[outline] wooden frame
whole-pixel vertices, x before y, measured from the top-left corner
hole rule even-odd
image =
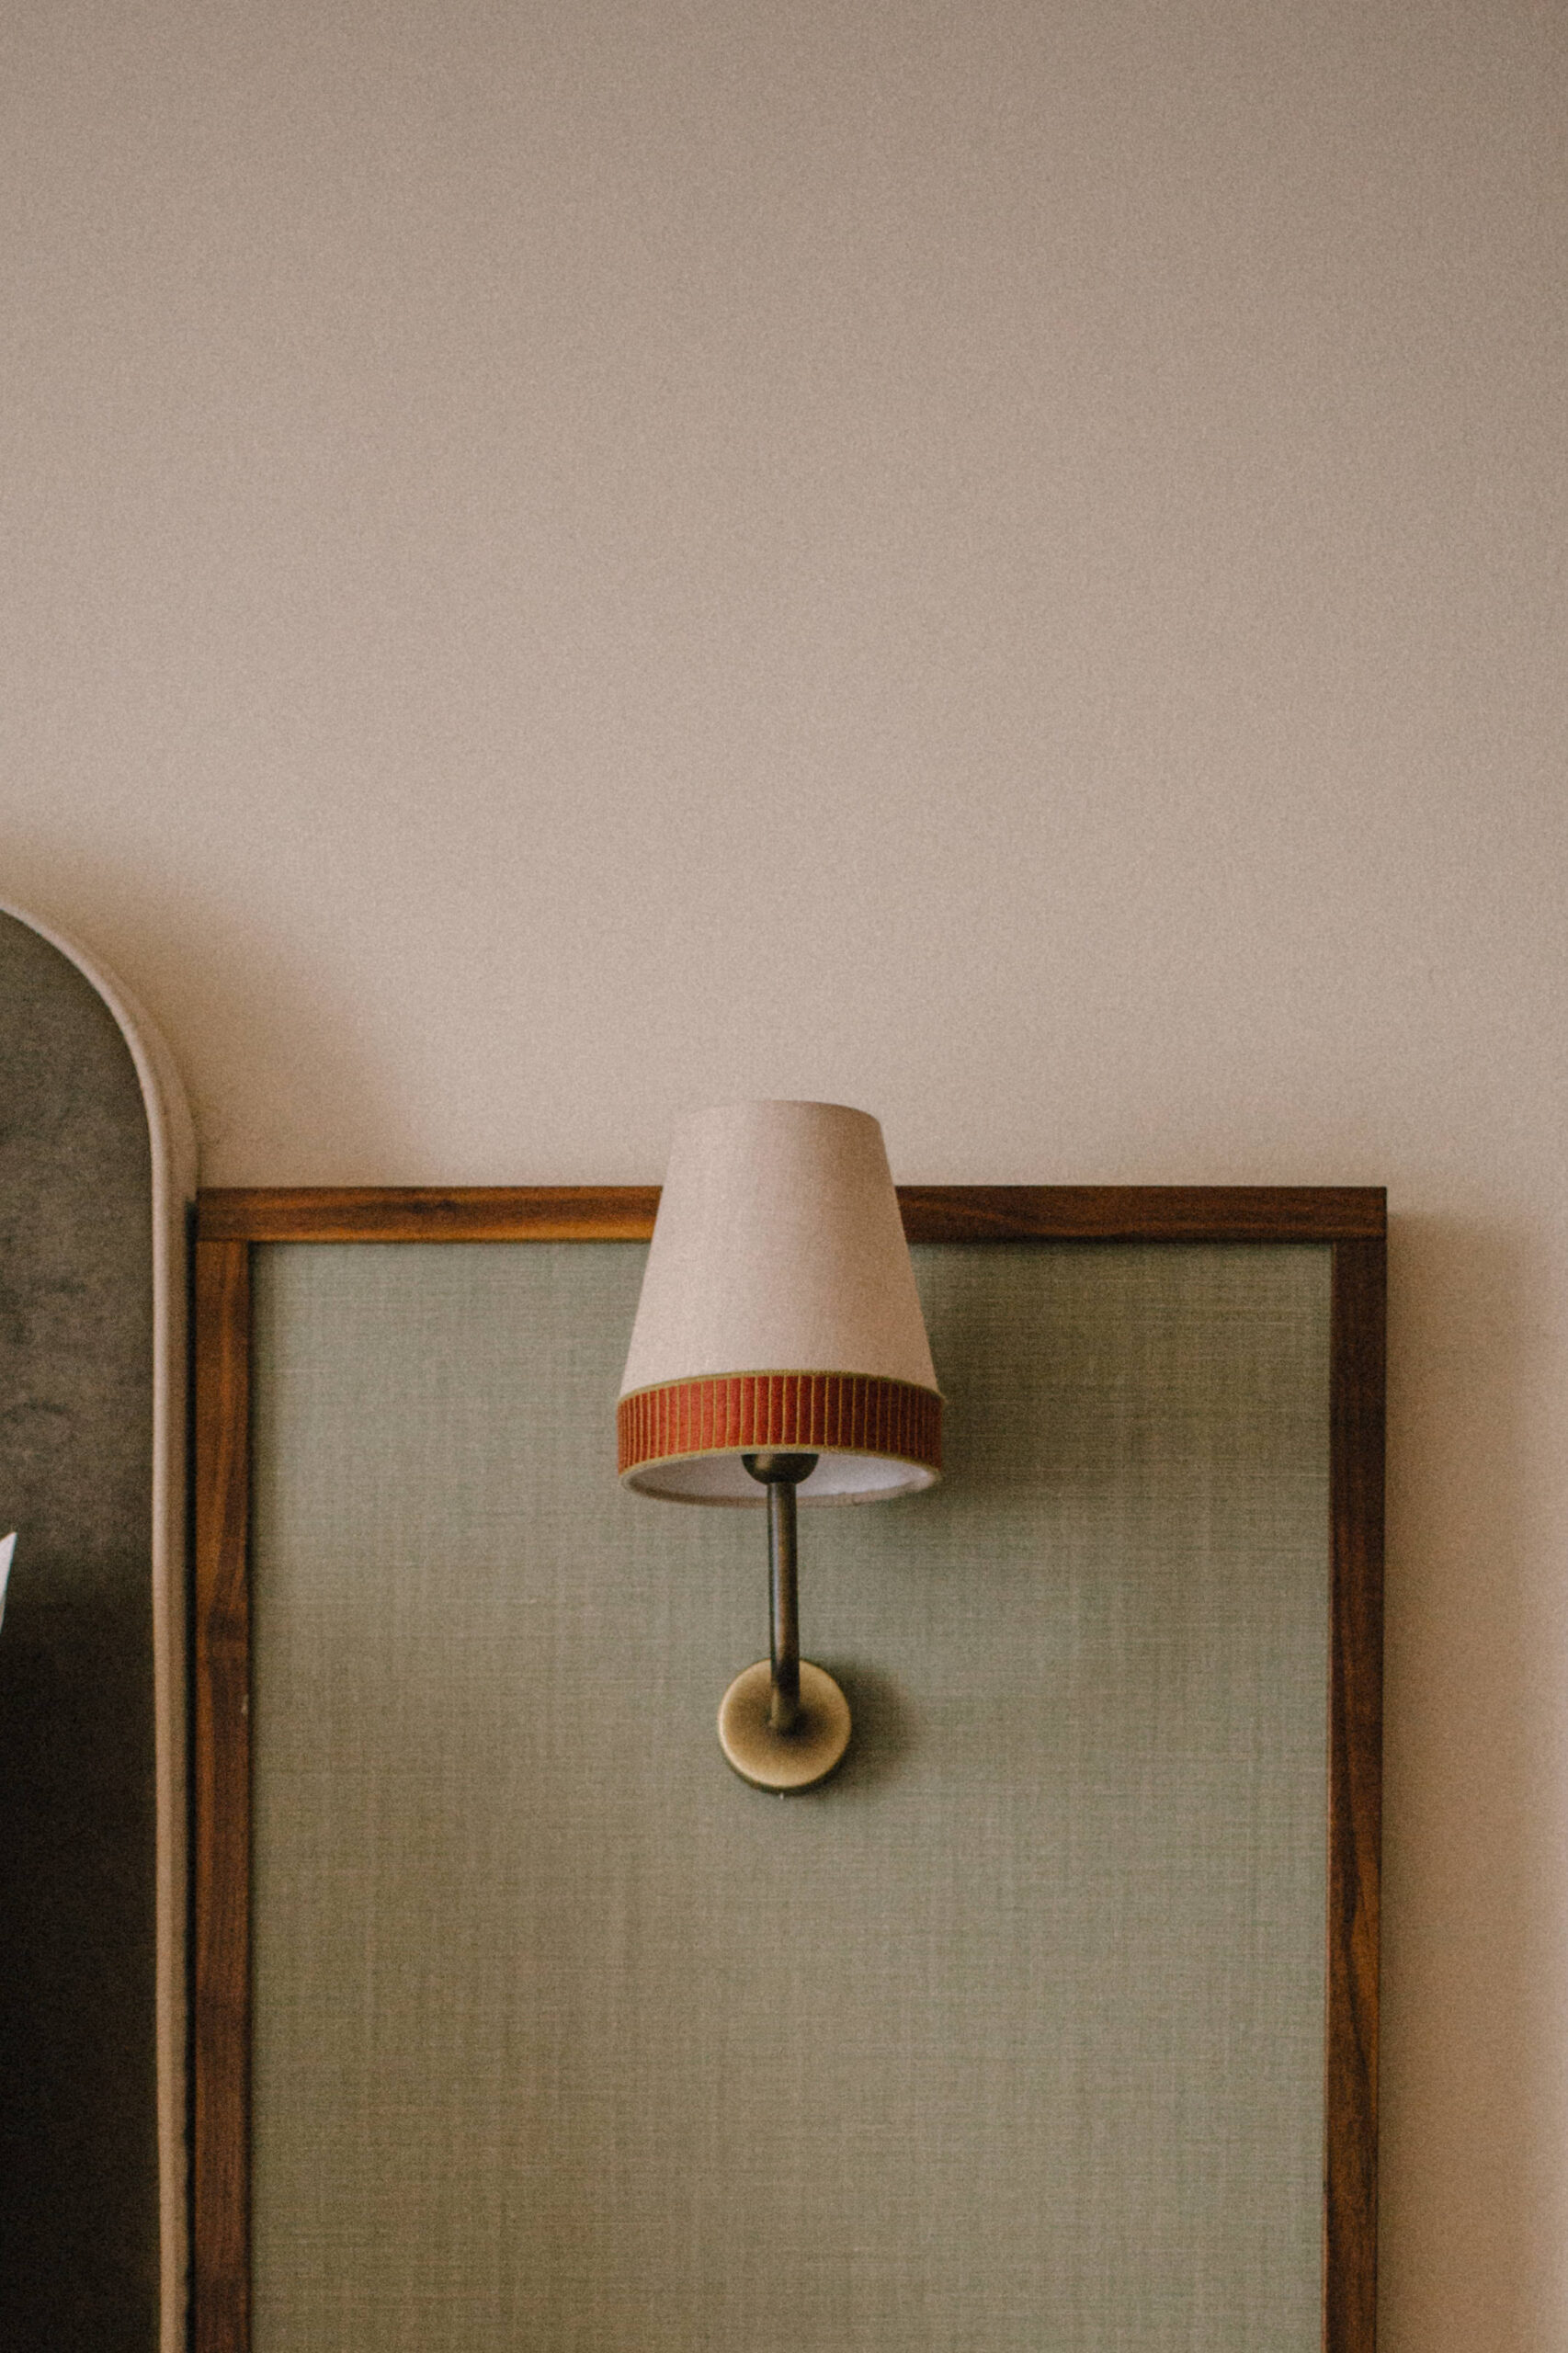
[[[196,2353],[249,2353],[250,1734],[248,1568],[251,1246],[260,1242],[647,1240],[659,1198],[654,1188],[215,1190],[199,1196],[195,1259],[195,1563],[192,2343]],[[1085,1241],[1319,1243],[1332,1245],[1330,1450],[1331,1518],[1323,2333],[1324,2353],[1373,2353],[1376,2318],[1378,1961],[1380,1865],[1386,1210],[1381,1188],[901,1188],[905,1227],[911,1242]]]

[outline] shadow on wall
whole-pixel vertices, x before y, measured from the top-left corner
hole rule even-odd
[[[818,1660],[841,1686],[848,1700],[854,1730],[850,1746],[838,1770],[816,1795],[830,1798],[835,1790],[868,1790],[897,1777],[915,1738],[908,1705],[896,1682],[880,1669],[834,1655]]]
[[[131,988],[162,1029],[186,1084],[200,1142],[204,1182],[248,1181],[222,1169],[228,1138],[238,1128],[254,1142],[256,1103],[287,1106],[287,1150],[292,1162],[300,1135],[312,1138],[312,1162],[272,1181],[383,1184],[403,1181],[409,1157],[408,1107],[379,1090],[373,1077],[374,1043],[364,1035],[362,999],[327,993],[328,960],[312,951],[312,935],[287,930],[259,898],[219,899],[187,887],[160,887],[113,860],[85,856],[78,838],[8,826],[0,844],[7,896],[89,946]]]

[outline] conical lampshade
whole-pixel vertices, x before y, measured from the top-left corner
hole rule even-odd
[[[766,1495],[741,1461],[748,1451],[809,1451],[820,1459],[799,1490],[801,1501],[874,1501],[929,1486],[939,1477],[941,1404],[880,1124],[868,1114],[838,1105],[763,1100],[710,1109],[685,1123],[675,1142],[649,1256],[618,1411],[620,1474],[626,1485],[675,1501],[762,1506]]]

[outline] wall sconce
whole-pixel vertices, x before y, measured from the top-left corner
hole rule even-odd
[[[770,1658],[744,1671],[726,1690],[719,1713],[720,1744],[733,1768],[754,1786],[785,1794],[816,1786],[840,1763],[851,1734],[848,1703],[834,1678],[799,1654],[795,1505],[876,1502],[931,1486],[940,1475],[940,1400],[881,1129],[870,1115],[837,1105],[764,1100],[709,1109],[677,1132],[653,1238],[617,1415],[622,1484],[675,1502],[767,1507],[769,1542]]]

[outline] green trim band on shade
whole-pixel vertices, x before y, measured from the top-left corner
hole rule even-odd
[[[942,1399],[936,1392],[893,1379],[858,1374],[788,1371],[706,1377],[644,1389],[621,1398],[617,1411],[619,1475],[647,1463],[679,1457],[767,1450],[844,1452],[891,1458],[940,1472]]]

